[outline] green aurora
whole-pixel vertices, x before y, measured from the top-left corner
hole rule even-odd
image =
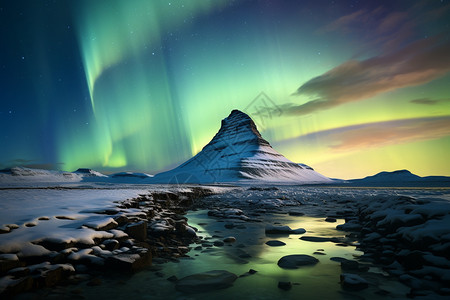
[[[106,172],[129,170],[156,173],[176,166],[199,152],[219,129],[221,120],[233,109],[240,109],[253,117],[264,137],[280,152],[293,161],[308,164],[325,176],[341,178],[357,178],[383,171],[406,169],[419,175],[450,175],[448,156],[450,149],[450,62],[449,55],[449,1],[410,7],[406,0],[380,5],[339,5],[323,1],[222,1],[198,0],[180,1],[110,0],[67,2],[67,11],[72,21],[81,68],[89,98],[83,110],[85,123],[65,112],[50,126],[54,149],[51,157],[30,149],[26,141],[14,142],[19,151],[4,153],[2,166],[21,159],[41,163],[62,163],[61,169],[72,171],[80,167],[87,167]],[[270,98],[265,102],[258,97],[262,92]]]

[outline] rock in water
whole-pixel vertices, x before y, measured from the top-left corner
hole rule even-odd
[[[289,290],[293,287],[292,286],[291,282],[284,282],[280,281],[278,284],[278,288],[285,290]]]
[[[278,240],[269,240],[271,241],[267,241],[265,244],[269,246],[275,247],[279,246],[283,246],[287,244],[283,242]]]
[[[176,182],[191,183],[230,182],[242,180],[306,183],[321,182],[332,182],[332,180],[316,172],[311,168],[305,165],[292,162],[276,151],[271,146],[259,133],[253,120],[246,114],[238,110],[233,110],[229,116],[223,120],[219,131],[207,145],[195,156],[174,169],[156,175],[150,181],[157,183],[165,183],[170,182],[177,178]]]
[[[358,275],[354,274],[344,273],[340,275],[340,279],[341,285],[344,289],[350,290],[354,290],[356,291],[364,289],[368,287],[368,282],[363,278]]]
[[[285,269],[297,269],[299,266],[314,265],[320,261],[314,257],[307,255],[301,254],[297,254],[295,255],[290,255],[282,257],[278,262],[278,266]]]
[[[206,292],[219,289],[224,289],[230,287],[233,283],[238,277],[236,275],[225,270],[213,270],[207,272],[190,275],[186,277],[182,278],[176,282],[175,288],[179,291],[186,293],[197,293]]]

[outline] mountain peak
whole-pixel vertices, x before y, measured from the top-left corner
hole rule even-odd
[[[204,148],[213,146],[214,147],[222,147],[225,142],[229,147],[233,145],[237,147],[236,151],[242,148],[236,146],[247,144],[246,146],[258,146],[262,145],[270,147],[270,143],[263,139],[258,130],[256,125],[252,119],[246,114],[241,111],[234,109],[227,118],[223,119],[221,123],[221,127],[218,132],[208,144]]]
[[[227,182],[247,180],[281,182],[309,183],[314,182],[327,182],[331,180],[309,168],[304,167],[289,160],[272,148],[268,141],[263,138],[257,129],[256,125],[248,115],[238,110],[233,110],[226,118],[222,120],[220,129],[208,144],[196,155],[175,169],[155,175],[154,179],[158,182],[190,183]]]

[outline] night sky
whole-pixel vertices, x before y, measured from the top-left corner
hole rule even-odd
[[[275,149],[293,161],[310,165],[324,175],[337,178],[357,178],[383,171],[406,169],[419,175],[450,175],[450,0],[406,1],[222,1],[218,0],[154,1],[143,0],[67,1],[18,1],[0,2],[0,169],[18,165],[72,171],[84,166],[105,172],[142,171],[153,174],[176,166],[199,152],[219,129],[221,120],[234,109],[240,109],[252,117],[263,135]]]

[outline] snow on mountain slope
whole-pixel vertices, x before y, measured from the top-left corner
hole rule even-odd
[[[246,114],[234,109],[229,116],[223,120],[219,131],[207,145],[198,154],[175,169],[155,175],[151,182],[189,183],[231,182],[240,181],[264,181],[298,183],[319,183],[332,182],[330,179],[316,172],[311,168],[305,165],[292,162],[276,151],[271,146],[259,133],[253,120]]]

